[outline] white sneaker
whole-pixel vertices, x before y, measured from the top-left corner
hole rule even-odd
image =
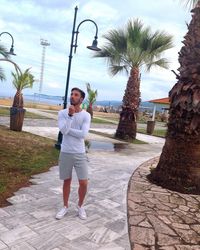
[[[56,219],[58,219],[58,220],[63,218],[67,213],[68,211],[68,209],[65,205],[56,215]]]
[[[87,215],[85,210],[84,207],[79,207],[78,205],[77,209],[78,207],[78,215],[80,219],[85,220],[87,219]]]

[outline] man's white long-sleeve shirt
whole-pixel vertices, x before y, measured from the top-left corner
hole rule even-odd
[[[59,129],[63,135],[63,137],[61,147],[61,152],[72,153],[85,153],[85,146],[84,139],[88,133],[90,127],[91,117],[89,113],[84,110],[80,111],[81,112],[75,113],[71,118],[68,114],[68,109],[65,109],[58,112],[58,123]]]

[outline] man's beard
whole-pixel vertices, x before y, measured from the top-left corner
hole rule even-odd
[[[75,106],[80,104],[82,102],[79,100],[76,102],[71,99],[70,100],[70,104]]]

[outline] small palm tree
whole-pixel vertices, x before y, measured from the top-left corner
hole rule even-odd
[[[8,58],[8,56],[6,48],[4,46],[0,45],[0,55],[4,57],[2,58]],[[3,70],[0,66],[0,81],[4,81],[6,78]]]
[[[34,76],[30,73],[30,69],[26,69],[25,71],[20,73],[17,69],[15,73],[12,72],[13,80],[13,85],[16,89],[17,91],[14,98],[13,105],[12,107],[23,108],[23,97],[22,90],[26,88],[32,88],[35,80],[34,81]]]
[[[34,76],[30,73],[30,69],[27,69],[23,72],[16,69],[16,71],[14,74],[12,71],[13,81],[13,85],[16,89],[17,91],[14,97],[13,104],[11,108],[11,115],[10,128],[11,130],[20,131],[22,130],[23,123],[25,111],[25,109],[23,109],[24,105],[23,98],[22,90],[26,88],[32,88],[34,81]]]
[[[96,99],[98,94],[96,89],[95,91],[91,89],[90,83],[86,83],[87,90],[88,96],[87,100],[88,104],[87,112],[89,112],[90,113],[92,118],[93,118],[93,105],[96,101]]]
[[[131,19],[124,29],[112,30],[105,35],[104,36],[107,42],[100,52],[96,52],[95,57],[102,57],[106,59],[109,65],[109,70],[112,76],[124,71],[129,75],[129,78],[123,99],[122,111],[120,115],[120,119],[116,133],[116,138],[131,140],[136,138],[136,122],[140,99],[140,75],[143,68],[150,72],[152,67],[157,66],[167,69],[168,67],[168,63],[167,59],[162,57],[163,52],[172,47],[172,36],[168,35],[164,32],[157,31],[154,33],[151,32],[149,27],[144,27],[143,23],[137,19],[133,21]]]

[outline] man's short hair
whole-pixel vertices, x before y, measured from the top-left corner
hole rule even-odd
[[[79,92],[80,93],[82,98],[84,99],[85,97],[85,92],[80,89],[76,87],[75,87],[71,89],[71,92],[75,90]]]

